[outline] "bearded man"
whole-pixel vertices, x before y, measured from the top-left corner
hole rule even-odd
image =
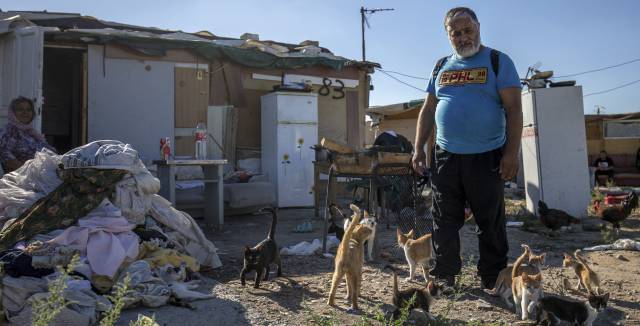
[[[522,129],[521,84],[513,62],[507,55],[482,45],[480,39],[480,24],[475,13],[470,8],[458,7],[448,11],[445,17],[444,25],[454,53],[438,61],[429,81],[426,99],[418,117],[415,151],[412,162],[414,169],[420,173],[424,172],[426,156],[424,146],[435,125],[436,130],[435,145],[430,165],[432,178],[433,201],[432,210],[434,221],[433,240],[436,259],[436,266],[430,273],[451,286],[455,284],[455,277],[461,270],[460,244],[459,231],[464,224],[465,204],[467,201],[479,228],[479,258],[477,269],[484,288],[493,288],[498,274],[507,264],[508,243],[506,234],[504,196],[504,181],[514,178],[518,168],[518,155]]]

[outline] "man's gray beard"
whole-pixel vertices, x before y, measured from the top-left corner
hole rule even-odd
[[[475,41],[473,46],[471,47],[466,47],[462,49],[457,49],[453,43],[451,44],[454,52],[457,56],[463,58],[467,58],[473,56],[479,52],[481,45],[480,37],[478,35],[478,37]]]

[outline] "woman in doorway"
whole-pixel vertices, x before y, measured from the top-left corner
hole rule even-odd
[[[55,151],[55,149],[48,144],[42,134],[33,128],[31,124],[35,116],[35,113],[33,101],[24,97],[18,97],[11,102],[8,112],[8,122],[3,132],[0,136],[0,162],[6,174],[19,168],[28,160],[33,158],[38,151],[45,148]]]

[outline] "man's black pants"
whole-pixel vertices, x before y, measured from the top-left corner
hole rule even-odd
[[[442,277],[456,275],[460,272],[462,265],[460,254],[460,244],[459,231],[464,224],[464,212],[465,202],[468,202],[480,231],[479,237],[479,248],[478,275],[484,278],[494,278],[507,264],[508,245],[506,233],[504,198],[504,182],[501,178],[499,168],[502,155],[501,149],[477,154],[456,154],[448,152],[436,146],[431,166],[433,197],[432,213],[434,220],[433,241],[437,264],[431,274]]]

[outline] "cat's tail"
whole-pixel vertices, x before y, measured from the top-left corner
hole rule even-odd
[[[383,269],[389,269],[392,271],[393,275],[393,296],[396,297],[397,297],[399,293],[397,281],[397,274],[394,267],[390,265],[386,265]]]
[[[530,253],[530,252],[527,248],[529,247],[525,245],[525,246],[522,247],[526,249],[524,250],[523,254],[515,261],[512,271],[511,275],[512,279],[513,279],[520,275],[519,270],[521,266],[525,259],[527,259]]]
[[[590,270],[590,268],[587,263],[582,256],[582,252],[581,249],[577,249],[574,253],[574,256],[576,259],[578,261],[589,270]]]
[[[339,207],[339,206],[334,203],[331,203],[329,206],[329,208],[334,210],[338,212],[343,219],[345,219],[346,218],[343,213]]]
[[[274,240],[275,238],[275,232],[277,221],[277,213],[275,209],[271,207],[265,207],[260,210],[261,213],[269,212],[272,216],[272,220],[269,233],[268,234],[268,239]]]

